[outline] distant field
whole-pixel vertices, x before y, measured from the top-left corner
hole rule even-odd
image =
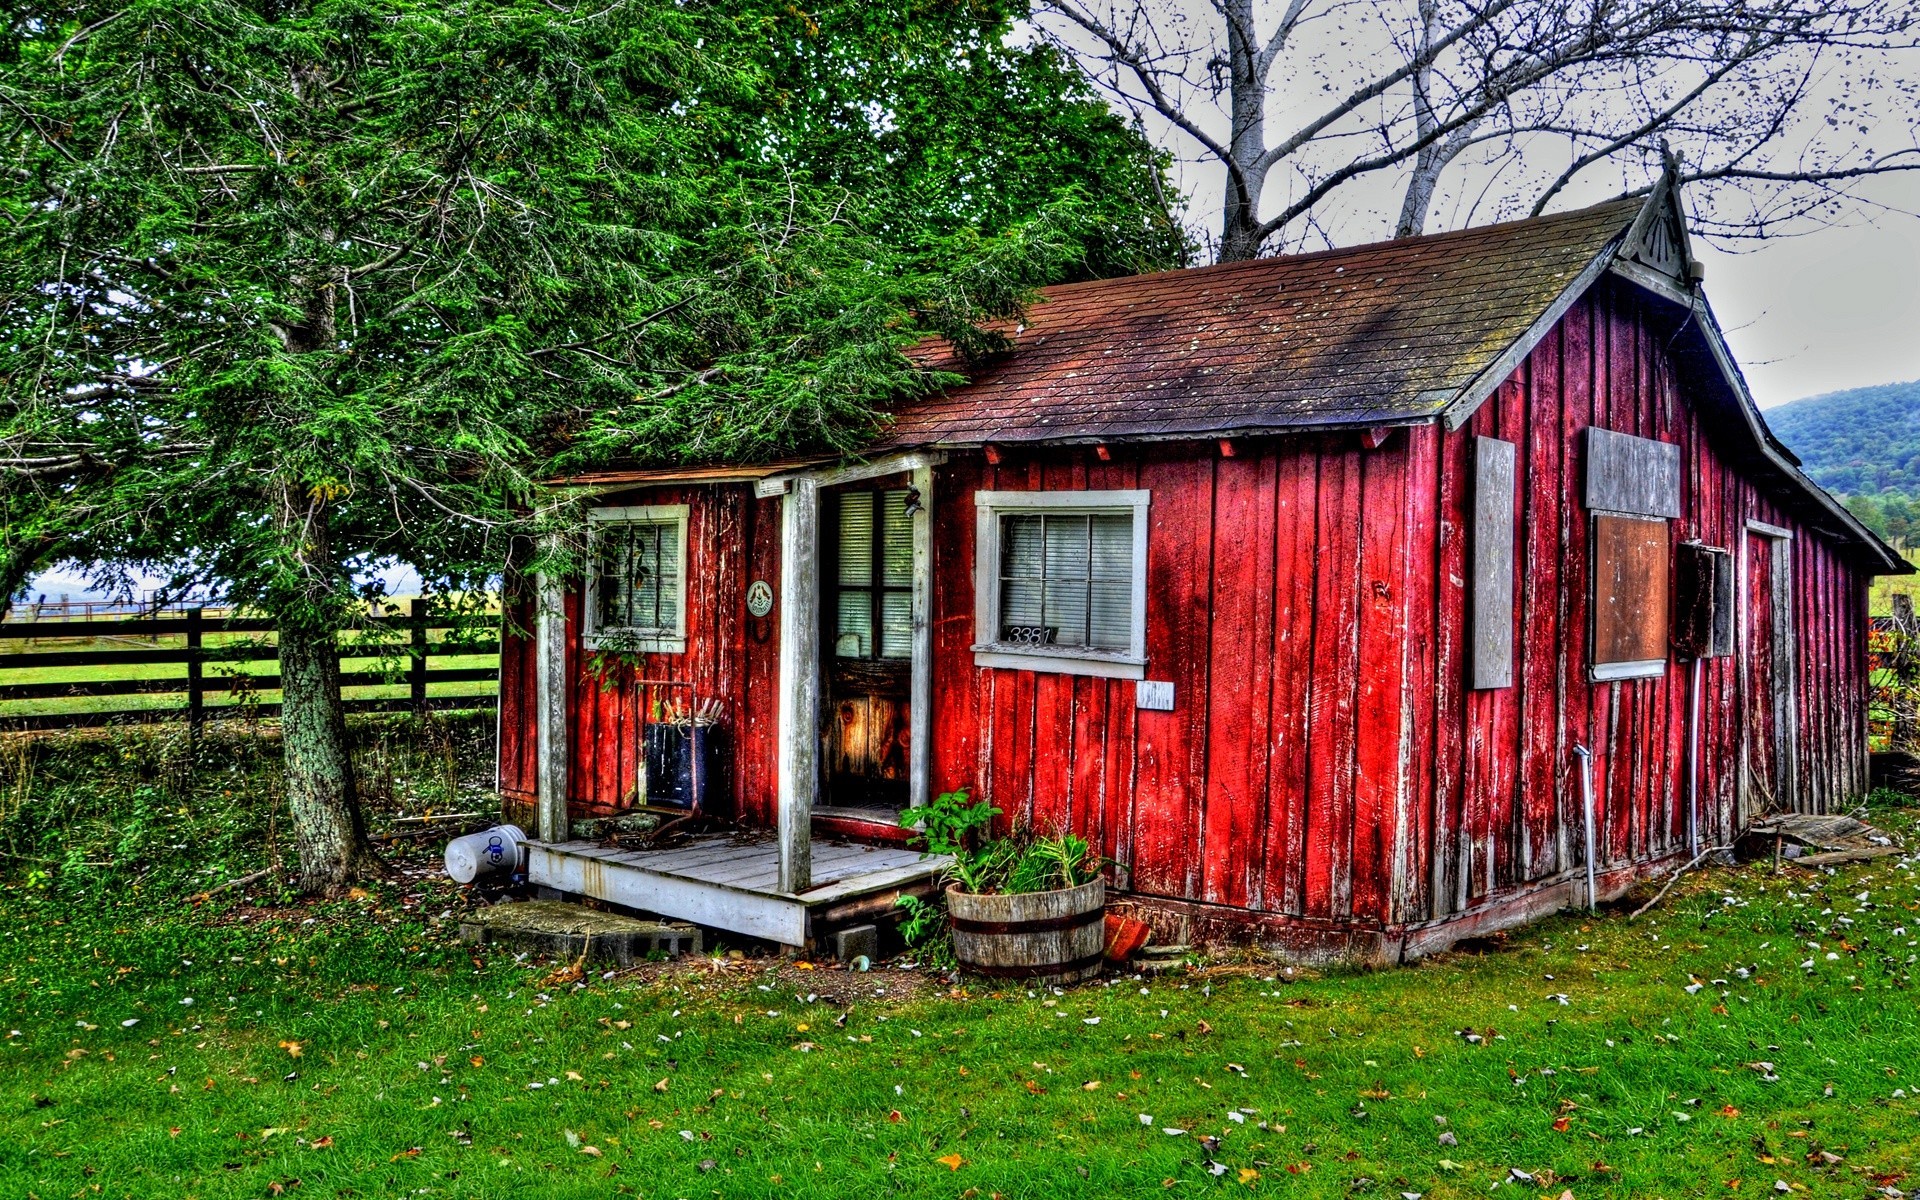
[[[1920,599],[1920,576],[1882,576],[1874,579],[1870,589],[1869,610],[1871,615],[1882,616],[1891,614],[1893,594],[1902,592]],[[1920,568],[1920,551],[1909,550],[1901,552],[1908,561]]]

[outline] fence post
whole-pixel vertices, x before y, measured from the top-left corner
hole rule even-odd
[[[186,611],[186,653],[189,735],[196,736],[201,732],[205,717],[203,666],[203,608],[196,606]]]
[[[416,715],[425,714],[427,707],[428,633],[428,599],[424,594],[410,599],[410,618],[411,652],[409,664],[409,678],[411,706]]]

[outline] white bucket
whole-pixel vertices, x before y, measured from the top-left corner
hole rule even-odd
[[[467,884],[506,877],[525,870],[528,836],[516,825],[504,824],[451,840],[445,849],[445,868],[450,877],[457,882]]]

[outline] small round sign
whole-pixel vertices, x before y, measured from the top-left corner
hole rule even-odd
[[[747,590],[747,607],[750,614],[757,618],[766,617],[771,611],[774,601],[774,593],[771,585],[766,580],[753,580]]]

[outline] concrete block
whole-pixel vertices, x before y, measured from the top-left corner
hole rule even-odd
[[[871,924],[862,924],[842,928],[831,934],[834,953],[837,961],[844,963],[864,954],[871,961],[879,957],[879,938],[877,925]]]
[[[538,900],[529,902],[498,905],[469,914],[461,920],[460,939],[469,943],[504,941],[558,957],[577,958],[585,955],[592,961],[627,967],[656,956],[677,957],[700,953],[704,937],[698,927],[686,923],[643,919],[598,911],[565,902]]]

